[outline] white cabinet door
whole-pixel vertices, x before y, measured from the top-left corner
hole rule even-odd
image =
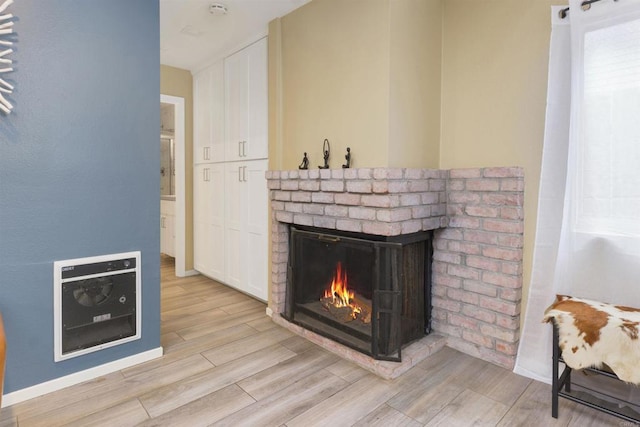
[[[194,163],[215,162],[224,161],[224,73],[223,62],[221,61],[195,74],[193,81],[194,93]]]
[[[267,225],[267,188],[265,174],[267,167],[267,160],[259,161],[235,162],[225,163],[226,189],[225,207],[226,219],[226,283],[231,286],[264,300],[267,300],[267,260],[268,256]]]
[[[160,252],[175,258],[175,202],[168,200],[161,200],[160,207],[160,226],[161,230],[160,239]]]
[[[267,134],[267,104],[267,42],[265,38],[225,59],[224,64],[225,70],[225,130],[226,148],[225,157],[227,161],[260,159],[264,159],[268,157]]]
[[[224,252],[225,232],[224,205],[225,192],[224,181],[224,163],[213,164],[195,165],[194,173],[194,268],[201,273],[220,281],[225,281],[225,256]]]
[[[268,156],[268,71],[267,40],[266,38],[259,41],[247,48],[248,52],[248,110],[247,141],[245,149],[245,159],[266,159]]]
[[[268,192],[265,175],[268,165],[268,160],[247,161],[244,172],[247,196],[246,201],[246,216],[244,240],[246,247],[244,264],[246,292],[266,301],[268,297]]]

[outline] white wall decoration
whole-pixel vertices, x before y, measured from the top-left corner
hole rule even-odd
[[[0,48],[5,47],[12,46],[13,42],[3,37],[13,33],[13,28],[14,22],[10,20],[14,17],[11,13],[4,13],[7,8],[15,1],[13,0],[5,0],[0,6]],[[0,77],[0,110],[6,114],[10,114],[14,107],[6,98],[4,94],[11,94],[14,88],[12,85]],[[8,73],[13,71],[11,59],[5,57],[14,51],[12,50],[14,49],[8,48],[0,51],[0,74]]]

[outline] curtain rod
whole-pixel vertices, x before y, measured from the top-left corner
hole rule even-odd
[[[584,11],[588,10],[591,8],[591,4],[601,1],[602,0],[586,0],[581,3],[581,6]],[[568,7],[564,8],[559,11],[559,15],[561,19],[565,19],[570,9],[571,8]],[[619,0],[613,0],[617,2]]]

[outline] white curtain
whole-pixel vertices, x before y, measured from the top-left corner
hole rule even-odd
[[[593,4],[590,10],[582,10],[581,0],[570,0],[570,11],[567,19],[559,19],[557,6],[552,9],[552,26],[546,123],[543,153],[537,226],[532,277],[515,372],[545,382],[551,381],[551,326],[540,322],[545,309],[558,293],[640,308],[640,0],[617,2],[606,0]]]

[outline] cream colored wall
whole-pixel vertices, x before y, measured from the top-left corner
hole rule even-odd
[[[391,0],[389,4],[390,18],[390,88],[389,111],[388,167],[422,167],[437,168],[439,163],[441,86],[442,14],[442,0]]]
[[[168,66],[161,65],[160,75],[161,83],[160,90],[161,94],[185,98],[185,104],[185,203],[185,268],[187,271],[193,269],[193,167],[193,100],[192,77],[190,71]]]
[[[444,169],[491,166],[523,166],[525,173],[525,220],[523,310],[526,306],[526,300],[531,271],[537,214],[537,204],[544,128],[550,31],[550,5],[563,3],[543,0],[520,1],[510,0],[444,0],[442,88],[442,120],[440,154],[440,167]]]
[[[389,132],[388,102],[389,98],[389,13],[388,0],[314,0],[281,18],[282,126],[282,164],[284,169],[296,169],[304,152],[308,152],[311,168],[323,164],[322,151],[323,139],[328,138],[331,144],[330,166],[338,169],[343,162],[347,146],[352,148],[354,167],[388,166],[387,140]]]
[[[308,4],[270,24],[270,168],[275,169],[296,169],[304,151],[310,152],[313,169],[321,163],[321,142],[326,137],[332,141],[332,167],[339,167],[346,145],[352,146],[355,167],[438,167],[442,169],[495,166],[523,166],[525,171],[524,312],[532,262],[544,125],[550,29],[550,5],[567,3],[553,0],[313,0]]]

